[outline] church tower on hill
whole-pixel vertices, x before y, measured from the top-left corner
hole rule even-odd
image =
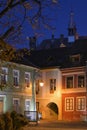
[[[68,41],[69,43],[73,43],[77,38],[78,40],[77,30],[76,25],[74,21],[74,14],[72,10],[70,13],[70,19],[68,27]]]

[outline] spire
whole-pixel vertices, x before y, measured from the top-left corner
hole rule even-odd
[[[76,33],[76,26],[74,20],[74,13],[71,9],[70,16],[70,20],[68,28],[68,35],[71,36],[75,35]]]
[[[76,39],[77,32],[76,25],[74,21],[74,13],[71,9],[70,15],[70,19],[68,27],[68,42],[69,42],[73,43]]]
[[[71,29],[74,25],[74,14],[72,10],[71,9],[70,16],[70,21],[69,26]]]

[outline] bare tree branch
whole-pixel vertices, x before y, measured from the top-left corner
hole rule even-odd
[[[7,7],[3,9],[0,13],[0,18],[4,16],[9,10],[10,9],[11,9],[22,3],[26,1],[27,0],[20,0],[22,1],[19,0],[18,2],[14,3],[14,0],[11,0],[7,5]]]
[[[57,6],[57,4],[58,0],[5,0],[1,0],[0,3],[0,37],[8,41],[8,40],[12,42],[12,37],[14,43],[20,36],[20,39],[22,39],[21,34],[24,34],[24,29],[30,26],[31,29],[31,26],[34,31],[42,29],[42,28],[47,29],[51,29],[53,28],[49,21],[53,20],[50,18],[52,10],[50,9],[54,6],[58,7]],[[50,13],[47,14],[48,11],[49,9]]]
[[[13,25],[12,27],[11,27],[2,35],[4,36],[1,36],[2,39],[6,39],[4,38],[8,37],[9,33],[13,31],[14,29]]]

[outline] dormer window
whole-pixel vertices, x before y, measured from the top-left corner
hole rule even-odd
[[[61,42],[60,47],[66,47],[66,46],[63,42],[62,44]]]
[[[80,62],[80,54],[76,54],[78,55],[74,55],[70,56],[71,61],[75,63]]]

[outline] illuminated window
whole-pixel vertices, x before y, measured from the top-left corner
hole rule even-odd
[[[30,73],[29,72],[25,72],[25,81],[26,87],[30,87]]]
[[[80,75],[79,77],[78,75],[78,86],[79,88],[83,88],[84,87],[85,79],[84,75]]]
[[[26,111],[30,111],[30,101],[31,100],[27,99],[25,101],[25,109]]]
[[[6,67],[2,67],[1,80],[1,84],[3,85],[7,84],[8,73],[8,69]]]
[[[13,106],[15,111],[18,112],[19,112],[20,105],[20,101],[19,98],[13,98]]]
[[[74,98],[72,97],[68,98],[66,98],[65,101],[65,110],[68,111],[73,111],[74,109]]]
[[[13,82],[15,87],[18,87],[19,85],[19,70],[13,70]]]
[[[54,92],[56,89],[56,79],[50,79],[50,93],[54,93]]]
[[[69,76],[71,77],[66,77],[66,88],[73,88],[73,76]]]
[[[77,97],[76,102],[77,106],[76,104],[77,107],[77,110],[85,110],[86,108],[86,101],[85,97]]]

